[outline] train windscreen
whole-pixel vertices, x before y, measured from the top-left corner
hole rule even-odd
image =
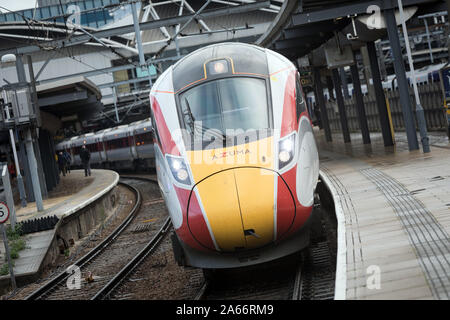
[[[180,95],[182,121],[184,121],[185,127],[191,135],[203,135],[207,131],[216,131],[225,136],[232,134],[237,130],[258,130],[270,128],[270,122],[267,98],[266,84],[264,80],[255,78],[234,77],[212,81],[192,88]]]

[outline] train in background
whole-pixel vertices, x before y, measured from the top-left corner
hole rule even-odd
[[[311,225],[316,216],[313,212],[315,190],[318,180],[319,160],[310,117],[307,109],[298,71],[288,59],[271,50],[243,43],[224,43],[204,47],[184,57],[164,72],[153,85],[150,94],[151,112],[155,137],[155,153],[158,182],[174,227],[172,243],[176,261],[181,265],[202,268],[208,270],[243,267],[264,263],[296,253],[309,245]]]
[[[67,139],[57,144],[55,148],[57,152],[65,150],[71,154],[73,166],[81,166],[80,151],[84,144],[90,152],[91,156],[91,166],[95,168],[114,169],[124,169],[145,170],[155,167],[155,157],[153,143],[152,123],[150,119],[146,119],[128,124],[102,130],[97,132],[89,133]]]
[[[433,82],[440,82],[440,70],[446,66],[447,66],[447,63],[440,63],[438,64],[425,66],[419,69],[415,70],[416,79],[418,84],[427,84]],[[382,82],[382,88],[389,91],[398,89],[398,84],[396,79],[396,75],[392,74],[387,76],[386,80]],[[315,97],[314,92],[308,92],[307,97],[308,105],[311,106],[315,103]],[[361,87],[362,94],[364,95],[368,94],[367,84],[362,84]],[[324,95],[326,100],[330,101],[330,96],[328,88],[324,88]],[[408,71],[406,75],[408,83],[412,86],[412,80],[411,73]],[[354,95],[353,94],[353,84],[349,82],[348,87],[350,96]],[[370,83],[373,83],[372,79],[369,79]]]

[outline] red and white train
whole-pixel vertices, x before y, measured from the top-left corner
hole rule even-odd
[[[73,137],[63,141],[56,145],[56,151],[68,150],[72,157],[72,165],[81,166],[80,152],[82,145],[86,145],[91,154],[91,166],[112,169],[132,169],[141,170],[155,167],[152,126],[150,119],[146,119],[129,124],[103,130],[96,132]]]
[[[152,120],[155,139],[154,146],[158,181],[176,232],[172,238],[175,256],[179,264],[211,269],[239,267],[262,263],[294,253],[308,246],[314,199],[319,169],[318,153],[300,82],[300,76],[294,65],[284,57],[270,50],[247,44],[227,43],[208,46],[191,53],[169,68],[158,78],[150,93]]]

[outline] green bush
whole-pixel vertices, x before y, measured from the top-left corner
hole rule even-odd
[[[9,242],[10,248],[10,253],[11,257],[13,260],[18,258],[19,256],[19,252],[24,249],[26,244],[24,239],[18,238],[20,239],[14,240]]]
[[[9,270],[8,265],[6,262],[5,265],[4,263],[0,269],[0,276],[4,276],[9,274]]]
[[[24,249],[25,249],[26,245],[26,244],[25,240],[21,237],[21,225],[17,223],[14,229],[9,225],[6,230],[8,241],[10,247],[10,251],[11,259],[13,260],[18,258],[19,256],[19,252]],[[5,256],[5,260],[6,262],[6,258]],[[7,270],[7,265],[6,268]]]
[[[9,274],[9,268],[8,263],[5,263],[1,266],[0,271],[0,276],[10,275]],[[14,263],[13,261],[13,265],[14,267]]]
[[[14,230],[11,225],[8,225],[6,230],[7,236],[9,240],[16,240],[20,238],[22,233],[21,226],[20,222],[19,224],[18,222],[15,226]]]
[[[11,251],[17,251],[17,252],[22,250],[26,248],[25,247],[26,243],[24,239],[21,238],[10,242],[11,247]]]

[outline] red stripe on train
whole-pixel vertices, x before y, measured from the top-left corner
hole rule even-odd
[[[171,133],[167,126],[166,122],[162,113],[161,108],[155,96],[151,96],[151,104],[156,123],[159,136],[161,140],[161,144],[160,147],[164,155],[169,154],[179,156],[180,153],[174,141],[173,141]]]
[[[186,189],[182,189],[174,186],[182,209],[183,221],[179,229],[176,230],[178,235],[183,242],[195,249],[205,251],[206,249],[215,250],[215,248],[202,212],[197,198],[195,193],[193,191],[189,202],[189,198],[191,191]],[[189,204],[189,216],[187,216],[188,208]]]

